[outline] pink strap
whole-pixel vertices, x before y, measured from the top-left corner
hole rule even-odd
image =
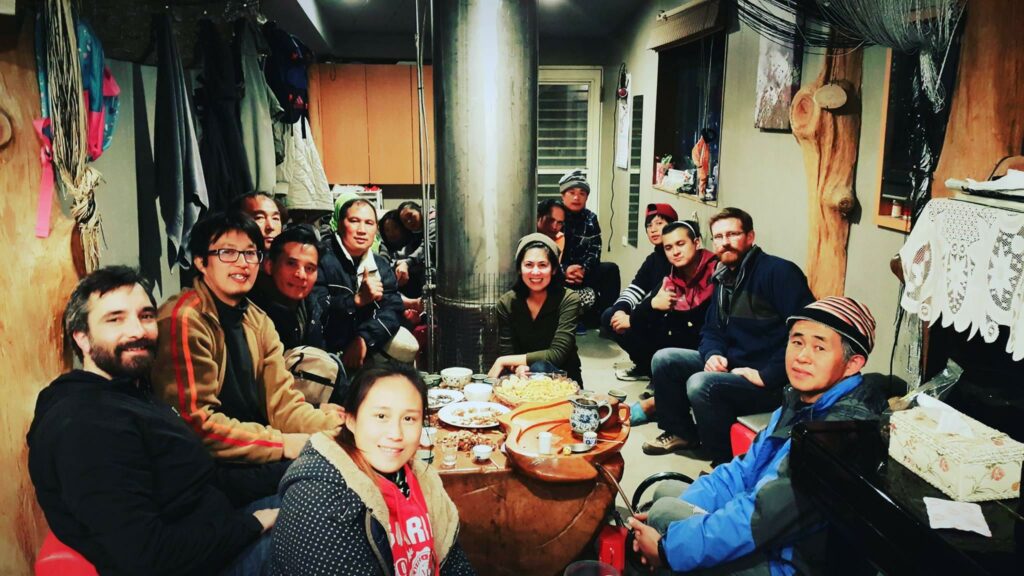
[[[47,238],[50,234],[50,223],[54,193],[54,175],[52,163],[52,149],[50,139],[42,131],[50,125],[50,119],[38,119],[33,121],[36,133],[41,141],[40,156],[41,174],[35,231],[36,236],[40,238]]]

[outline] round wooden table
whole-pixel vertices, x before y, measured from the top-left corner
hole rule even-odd
[[[517,470],[501,451],[495,451],[487,463],[475,463],[467,452],[459,452],[456,465],[448,470],[442,466],[442,452],[438,447],[453,430],[441,424],[436,438],[434,462],[447,491],[459,510],[461,528],[458,538],[477,573],[489,575],[561,575],[565,567],[581,554],[600,528],[617,493],[604,477],[575,482],[547,482]],[[621,479],[624,467],[622,456],[616,451],[601,462],[616,479]],[[495,431],[487,434],[501,435]]]

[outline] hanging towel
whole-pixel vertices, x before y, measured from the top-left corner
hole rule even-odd
[[[156,42],[158,65],[155,116],[154,150],[156,186],[168,240],[168,264],[172,269],[177,261],[185,270],[191,267],[191,259],[187,249],[187,240],[192,227],[209,203],[203,168],[200,158],[192,108],[183,68],[176,45],[169,14],[154,15],[153,25]]]

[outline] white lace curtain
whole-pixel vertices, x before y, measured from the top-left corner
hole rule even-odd
[[[1006,350],[1016,362],[1024,356],[1024,214],[950,199],[935,199],[928,204],[900,252],[906,285],[901,304],[903,308],[926,322],[940,322],[943,327],[951,326],[972,338],[980,333],[985,342],[991,343],[998,337],[1000,325],[1010,328]]]

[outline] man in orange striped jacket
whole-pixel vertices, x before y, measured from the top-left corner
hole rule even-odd
[[[181,415],[201,437],[205,445],[218,458],[263,462],[296,458],[312,432],[339,430],[343,416],[339,407],[327,404],[318,409],[305,402],[301,393],[293,388],[293,378],[285,366],[281,341],[269,317],[245,297],[253,287],[262,257],[263,238],[257,225],[249,216],[239,213],[211,213],[192,228],[189,246],[197,273],[192,287],[162,304],[158,314],[159,346],[152,373],[153,388]]]

